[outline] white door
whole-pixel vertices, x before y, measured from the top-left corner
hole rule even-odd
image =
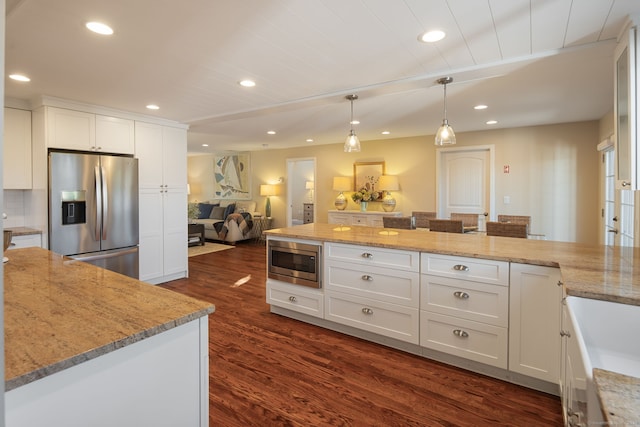
[[[439,218],[449,218],[452,212],[461,213],[475,213],[479,215],[479,228],[484,229],[485,216],[489,212],[493,212],[493,146],[469,147],[439,149],[436,158],[436,162],[438,185],[438,205],[437,209]]]

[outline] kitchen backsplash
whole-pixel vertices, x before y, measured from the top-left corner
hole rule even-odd
[[[4,190],[4,204],[3,211],[7,216],[3,224],[4,228],[28,226],[25,223],[24,194],[24,190]]]

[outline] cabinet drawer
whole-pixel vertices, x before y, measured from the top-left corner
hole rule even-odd
[[[509,282],[509,263],[504,261],[487,260],[483,259],[442,255],[422,253],[421,258],[421,273],[427,274],[495,284],[504,286],[508,286]]]
[[[363,265],[369,265],[380,266],[388,268],[396,268],[418,272],[419,270],[419,252],[380,248],[332,243],[325,243],[325,260],[346,261]]]
[[[437,276],[421,275],[420,309],[428,311],[504,327],[508,327],[509,299],[509,288],[504,286],[468,281],[459,280]]]
[[[13,236],[11,244],[8,249],[15,249],[31,247],[41,247],[42,243],[41,234],[34,234],[32,235]]]
[[[320,318],[324,317],[324,305],[323,292],[285,283],[272,280],[267,280],[266,292],[267,296],[267,303],[280,307],[295,311]]]
[[[351,215],[347,214],[328,213],[328,223],[333,224],[351,225]]]
[[[365,215],[359,215],[355,214],[351,216],[351,220],[353,225],[357,225],[368,226],[369,224],[369,217]]]
[[[401,270],[392,270],[380,267],[370,266],[365,269],[360,266],[342,262],[330,261],[325,267],[324,283],[327,290],[333,290],[383,301],[417,308],[419,304],[419,273]]]
[[[505,369],[507,368],[507,329],[485,324],[424,311],[421,311],[420,328],[420,345],[435,350]]]
[[[418,344],[419,310],[415,308],[410,308],[356,296],[327,291],[325,295],[325,302],[326,310],[325,319],[335,322],[414,344]]]

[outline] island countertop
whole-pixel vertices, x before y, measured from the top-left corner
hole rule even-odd
[[[559,267],[567,294],[577,296],[636,305],[640,305],[640,249],[629,247],[614,247],[575,243],[488,236],[484,234],[431,232],[427,230],[404,230],[362,226],[342,226],[335,224],[313,223],[286,228],[268,230],[263,232],[269,236],[277,236],[326,242],[335,242],[470,257],[489,259],[544,266]]]
[[[5,391],[10,390],[186,323],[214,312],[215,307],[210,303],[198,300],[103,269],[59,255],[41,248],[12,249],[4,266],[5,354]]]

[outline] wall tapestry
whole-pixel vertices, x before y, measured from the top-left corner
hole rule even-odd
[[[221,199],[251,199],[250,186],[250,155],[246,153],[244,154],[233,154],[215,157],[214,171],[215,183],[215,197]]]

